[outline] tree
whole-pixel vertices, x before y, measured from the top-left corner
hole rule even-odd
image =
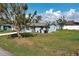
[[[35,12],[32,14],[30,13],[27,18],[25,17],[26,13],[26,12],[28,8],[27,4],[21,3],[13,3],[5,4],[7,3],[3,4],[1,2],[0,7],[0,17],[1,21],[6,22],[4,23],[8,23],[14,25],[16,30],[14,31],[17,31],[18,37],[22,36],[20,35],[20,31],[24,28],[26,28],[27,24],[27,23],[31,23],[29,24],[34,23],[35,20],[34,19],[35,15],[37,15],[37,11],[33,11]],[[33,27],[33,28],[35,32],[35,27]]]
[[[65,25],[65,21],[64,16],[62,17],[61,18],[57,20],[58,25],[59,25],[61,30],[62,30],[64,25]]]
[[[40,15],[36,16],[36,23],[38,23],[42,18],[42,16],[38,16]]]
[[[35,28],[34,23],[35,25],[35,19],[33,18],[37,15],[37,11],[33,11],[35,12],[32,14],[30,13],[28,17],[29,22],[29,26],[31,24],[33,24],[33,32],[35,32]]]
[[[22,28],[26,27],[26,24],[28,20],[25,18],[26,12],[28,8],[27,4],[21,3],[10,3],[8,4],[4,3],[6,4],[2,3],[0,5],[0,19],[6,23],[8,23],[14,25],[18,35],[19,38],[20,36],[20,32]]]

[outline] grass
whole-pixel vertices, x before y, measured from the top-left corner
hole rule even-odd
[[[14,32],[14,31],[2,30],[0,30],[0,34],[12,32]]]
[[[41,56],[48,56],[49,54],[49,56],[64,55],[68,56],[69,55],[75,55],[76,51],[79,52],[79,31],[67,30],[61,30],[63,31],[59,31],[52,33],[43,34],[37,33],[32,33],[33,36],[32,36],[21,38],[20,39],[16,37],[17,38],[11,38],[10,36],[6,36],[0,37],[0,46],[5,49],[11,52],[16,55],[23,56],[30,56],[28,55],[33,56],[38,56],[36,55]]]

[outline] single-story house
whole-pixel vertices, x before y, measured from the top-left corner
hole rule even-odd
[[[22,29],[21,33],[22,32],[34,32],[43,33],[47,32],[48,33],[56,31],[58,28],[58,26],[52,25],[48,26],[47,23],[33,23],[29,24],[29,22],[26,27],[27,28]],[[10,24],[0,24],[0,30],[10,31],[13,30],[11,31],[15,30],[14,26]]]
[[[79,30],[79,25],[65,25],[63,28],[63,29],[72,30]]]
[[[65,25],[64,24],[63,29],[74,30],[79,30],[79,22],[71,21],[67,21]]]
[[[43,23],[45,22],[41,23],[33,23],[29,24],[29,22],[27,28],[24,30],[27,32],[34,32],[43,33],[47,32],[48,33],[56,31],[59,27],[54,25],[52,25],[48,26],[47,23]],[[24,31],[23,29],[22,31]]]

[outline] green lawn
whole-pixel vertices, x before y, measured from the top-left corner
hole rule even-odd
[[[37,33],[39,34],[35,33],[31,33],[34,35],[32,36],[31,36],[23,38],[17,39],[19,38],[11,38],[10,36],[6,36],[0,37],[0,46],[5,49],[11,52],[16,55],[20,55],[24,56],[22,55],[27,56],[25,55],[30,56],[28,55],[32,56],[30,55],[35,56],[37,55],[40,56],[42,55],[43,57],[44,55],[46,56],[50,55],[50,56],[54,55],[52,56],[59,55],[67,55],[65,56],[71,55],[75,55],[77,51],[78,53],[79,51],[79,31],[73,31],[65,30],[61,30],[63,31],[58,31],[53,33],[43,34]]]
[[[4,30],[0,30],[0,34],[12,32],[13,32],[15,31]]]

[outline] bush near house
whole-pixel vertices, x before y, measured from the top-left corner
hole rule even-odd
[[[0,47],[1,47],[11,52],[16,55],[25,56],[30,56],[28,55],[37,56],[35,55],[42,56],[40,55],[45,56],[43,55],[47,56],[45,55],[49,56],[48,55],[52,56],[59,55],[63,55],[61,56],[66,55],[66,56],[71,55],[71,56],[74,55],[79,55],[79,31],[69,30],[62,30],[61,32],[61,30],[56,32],[43,34],[41,33],[31,33],[34,35],[32,36],[20,38],[15,37],[17,38],[13,38],[9,36],[4,36],[0,37]]]

